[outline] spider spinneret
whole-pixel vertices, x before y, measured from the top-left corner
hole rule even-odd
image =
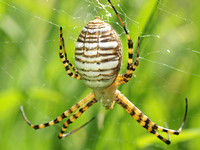
[[[68,60],[63,37],[62,31],[62,27],[60,27],[60,47],[59,56],[65,67],[66,73],[71,77],[77,79],[83,80],[84,83],[93,90],[90,94],[59,116],[54,120],[43,124],[35,125],[31,124],[26,117],[22,106],[21,109],[22,113],[25,120],[32,128],[37,129],[43,128],[58,123],[71,114],[77,110],[78,110],[75,114],[70,117],[64,124],[58,137],[61,138],[65,137],[77,131],[91,121],[86,122],[83,126],[75,130],[65,134],[66,128],[78,118],[82,114],[96,102],[100,101],[106,109],[112,109],[115,102],[123,107],[139,124],[145,128],[151,133],[167,144],[170,144],[170,137],[168,140],[161,136],[156,130],[165,132],[169,134],[173,134],[178,135],[181,131],[184,125],[187,113],[187,108],[188,106],[186,98],[186,108],[184,118],[180,128],[177,131],[162,127],[157,125],[153,122],[145,115],[133,104],[123,95],[117,90],[117,86],[128,82],[139,63],[139,57],[140,37],[138,37],[138,46],[136,59],[133,64],[133,43],[122,20],[119,15],[117,11],[113,5],[110,0],[108,1],[115,12],[124,30],[127,37],[128,43],[128,63],[126,73],[119,75],[119,73],[122,61],[122,46],[121,41],[118,35],[114,29],[107,23],[103,21],[98,17],[94,20],[89,22],[82,30],[77,40],[75,48],[75,61],[76,67]],[[72,67],[73,72],[69,71]]]

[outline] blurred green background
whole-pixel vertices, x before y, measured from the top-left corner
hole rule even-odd
[[[88,125],[76,133],[71,135],[65,139],[59,140],[57,136],[61,129],[63,122],[48,128],[35,131],[26,124],[22,117],[19,106],[23,105],[28,118],[33,124],[43,123],[51,120],[55,118],[74,104],[86,96],[92,90],[84,86],[82,81],[76,80],[71,78],[66,74],[63,66],[58,54],[59,46],[59,26],[63,26],[63,30],[69,59],[74,63],[74,49],[76,40],[78,36],[85,24],[97,16],[112,25],[120,35],[123,45],[123,62],[121,73],[125,72],[127,63],[127,40],[123,30],[116,16],[106,0],[30,0],[23,1],[19,0],[0,0],[0,150],[18,150],[35,149],[39,150],[62,149],[88,150],[115,149],[143,149],[147,150],[152,149],[179,149],[183,150],[200,149],[200,68],[200,51],[199,47],[200,35],[200,0],[184,0],[180,1],[168,0],[113,0],[113,4],[115,5],[126,25],[134,42],[135,49],[137,44],[137,37],[141,35],[141,43],[140,64],[135,73],[135,75],[127,84],[119,86],[119,90],[145,114],[158,125],[165,126],[165,121],[170,129],[177,129],[180,127],[183,117],[185,109],[185,96],[189,101],[189,107],[187,119],[182,132],[179,136],[171,135],[172,143],[168,146],[162,142],[143,128],[120,106],[116,104],[113,110],[105,110],[99,102],[85,112],[81,117],[70,126],[67,131],[71,131],[83,124],[94,116],[97,118]],[[167,134],[161,133],[166,138]]]

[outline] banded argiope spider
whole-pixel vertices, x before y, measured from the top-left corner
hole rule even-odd
[[[136,60],[133,65],[133,43],[124,24],[117,11],[113,5],[110,0],[108,1],[115,12],[126,34],[128,41],[128,64],[126,72],[122,75],[118,75],[121,65],[122,59],[122,47],[120,39],[118,35],[112,27],[108,24],[100,20],[100,17],[98,17],[94,20],[89,22],[82,30],[77,40],[75,48],[75,61],[77,69],[71,64],[67,57],[64,43],[64,39],[62,33],[62,27],[60,27],[60,48],[59,55],[65,67],[65,69],[68,75],[73,78],[83,80],[85,84],[93,90],[90,94],[66,111],[62,115],[58,117],[54,120],[43,124],[35,125],[31,124],[26,117],[22,106],[21,109],[22,113],[25,120],[33,129],[38,129],[53,125],[60,122],[74,112],[76,113],[70,117],[64,124],[60,133],[59,134],[59,138],[62,138],[76,131],[87,124],[88,122],[79,128],[71,132],[64,134],[68,126],[72,123],[82,114],[90,107],[97,102],[100,101],[106,109],[112,109],[115,102],[123,107],[139,124],[145,128],[151,133],[167,144],[170,144],[170,137],[168,140],[161,136],[156,130],[165,132],[171,134],[179,135],[184,125],[187,113],[187,108],[188,106],[186,98],[186,108],[184,118],[180,128],[177,131],[162,127],[157,125],[153,122],[145,115],[124,96],[117,90],[117,86],[128,82],[139,63],[139,57],[140,37],[138,37],[138,47]],[[74,71],[70,72],[70,67]]]

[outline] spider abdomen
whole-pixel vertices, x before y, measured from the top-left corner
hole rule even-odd
[[[103,21],[102,22],[98,16],[95,20],[91,21],[84,27],[77,40],[77,42],[75,48],[75,61],[78,72],[86,85],[93,89],[96,89],[105,88],[111,85],[115,80],[116,76],[117,76],[121,66],[122,56],[122,47],[120,39],[118,35],[111,26]]]

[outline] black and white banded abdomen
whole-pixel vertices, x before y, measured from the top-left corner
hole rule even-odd
[[[79,74],[86,85],[93,89],[98,89],[105,88],[111,85],[115,80],[119,72],[121,66],[122,56],[122,45],[119,36],[111,26],[103,21],[102,22],[98,16],[95,20],[89,22],[82,30],[77,40],[75,48],[75,63]]]

